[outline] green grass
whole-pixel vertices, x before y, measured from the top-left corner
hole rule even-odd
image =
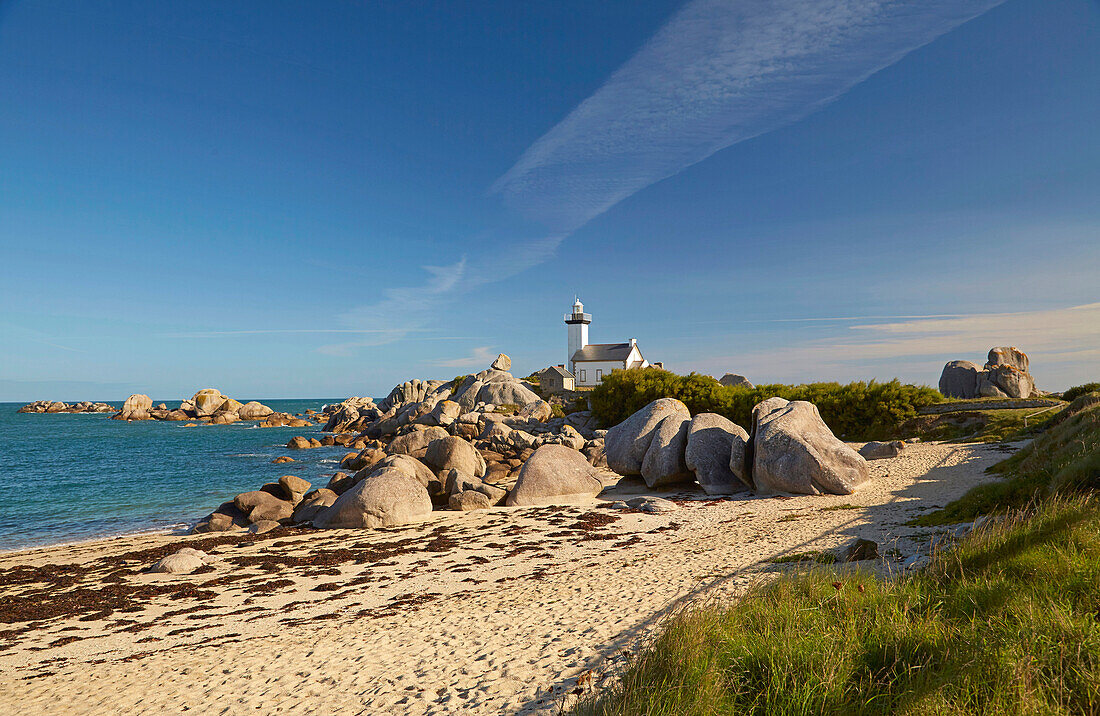
[[[845,503],[845,504],[824,507],[819,510],[825,512],[834,511],[860,509],[861,506],[849,504]]]
[[[1087,497],[1057,497],[1029,512],[1018,512],[975,531],[953,547],[935,555],[926,570],[888,581],[866,572],[817,567],[778,579],[732,604],[697,607],[671,616],[662,626],[654,642],[634,655],[619,684],[575,707],[573,714],[672,716],[747,714],[1096,714],[1100,709],[1100,506]]]
[[[1033,407],[1029,408],[976,411],[965,411],[923,416],[911,421],[902,427],[902,432],[907,435],[911,433],[925,441],[950,441],[968,443],[1013,441],[1029,438],[1041,432],[1060,411],[1057,406],[1047,410]]]
[[[1100,490],[1100,394],[1094,393],[1081,396],[1050,420],[1046,431],[1017,453],[989,469],[991,473],[1002,475],[1004,479],[975,487],[961,498],[932,513],[913,520],[911,524],[918,526],[933,526],[970,521],[981,515],[1023,506],[1034,500],[1056,493],[1071,493]]]

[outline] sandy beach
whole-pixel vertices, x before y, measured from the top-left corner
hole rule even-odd
[[[379,530],[282,530],[265,535],[148,535],[0,555],[0,712],[56,714],[158,713],[551,714],[568,705],[579,685],[607,683],[626,654],[671,611],[699,599],[730,597],[786,568],[768,561],[778,555],[837,547],[858,537],[877,541],[889,567],[925,550],[937,530],[905,527],[909,519],[951,501],[988,477],[983,470],[1006,456],[1003,446],[916,443],[895,458],[871,462],[873,482],[855,495],[712,499],[697,490],[648,491],[640,480],[624,480],[587,505],[495,509],[463,513],[435,512],[427,523]],[[219,558],[205,572],[181,576],[143,573],[156,558],[186,544]],[[655,494],[676,502],[678,510],[658,514],[610,509],[610,501],[637,494]]]

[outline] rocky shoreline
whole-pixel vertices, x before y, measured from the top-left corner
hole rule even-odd
[[[464,512],[502,507],[574,504],[594,498],[606,489],[598,471],[607,467],[627,482],[639,477],[648,489],[698,485],[709,495],[756,494],[850,495],[871,479],[867,460],[898,456],[905,443],[872,443],[859,452],[833,435],[812,403],[771,398],[757,405],[749,431],[714,413],[692,416],[682,401],[668,398],[657,399],[611,430],[598,430],[590,413],[580,411],[561,418],[529,385],[509,374],[511,360],[502,353],[487,370],[453,381],[410,380],[397,386],[377,405],[371,398],[353,397],[322,409],[324,439],[295,436],[286,444],[289,451],[337,445],[352,448],[323,488],[290,474],[226,501],[196,524],[193,533],[248,531],[258,535],[289,526],[321,528],[378,528],[415,524],[442,510]],[[170,571],[202,568],[194,555],[157,566]],[[643,505],[615,505],[621,509],[663,509],[659,502]]]

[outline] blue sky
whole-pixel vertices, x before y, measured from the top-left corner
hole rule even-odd
[[[0,1],[0,400],[119,398],[136,391],[171,400],[211,385],[240,397],[377,396],[410,377],[448,377],[483,368],[498,350],[511,354],[519,374],[566,360],[564,314],[576,292],[594,315],[593,342],[638,339],[647,357],[680,372],[743,373],[756,382],[892,378],[934,384],[944,360],[981,360],[992,345],[1013,344],[1029,351],[1039,387],[1057,389],[1100,377],[1100,8],[1094,0],[914,0],[883,4],[869,0],[493,3],[93,3]]]

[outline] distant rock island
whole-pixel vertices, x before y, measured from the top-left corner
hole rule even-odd
[[[107,403],[99,402],[83,401],[71,404],[59,401],[38,400],[18,408],[18,413],[103,413],[116,412],[117,408]]]

